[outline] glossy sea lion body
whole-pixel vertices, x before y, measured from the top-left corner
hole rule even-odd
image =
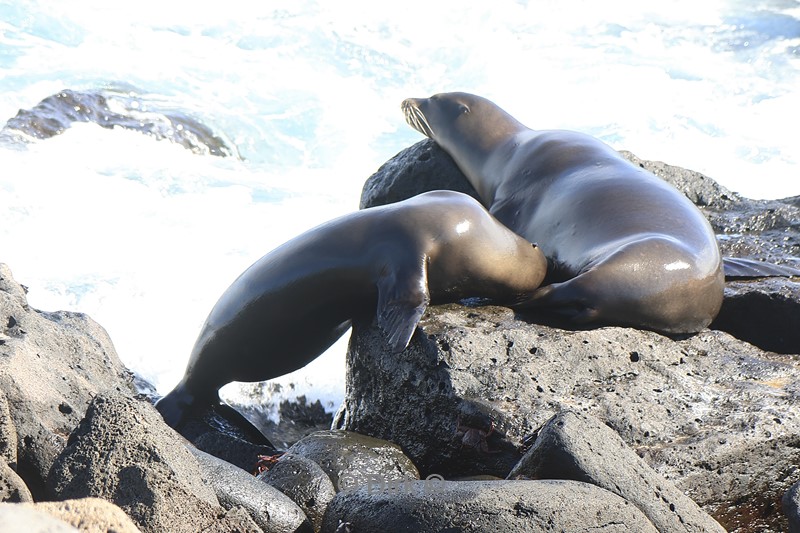
[[[481,297],[497,303],[513,304],[528,298],[541,283],[546,272],[546,260],[538,248],[501,225],[472,197],[451,191],[434,191],[394,204],[362,210],[325,223],[283,244],[254,263],[226,290],[211,311],[195,343],[183,380],[156,405],[170,426],[178,427],[187,411],[219,402],[218,388],[232,381],[260,381],[280,376],[303,367],[327,349],[350,327],[352,319],[377,313],[378,323],[388,336],[388,342],[394,353],[405,349],[428,303],[454,302],[467,297]]]
[[[622,158],[617,152],[595,138],[577,132],[531,130],[487,99],[465,93],[446,93],[423,99],[407,99],[402,106],[408,122],[450,154],[478,193],[484,205],[501,222],[526,239],[538,243],[548,260],[549,270],[545,284],[525,306],[544,308],[559,312],[579,324],[610,324],[634,326],[670,334],[694,333],[709,325],[720,309],[723,296],[724,277],[719,249],[711,226],[696,206],[672,186]]]

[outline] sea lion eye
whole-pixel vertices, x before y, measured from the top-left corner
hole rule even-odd
[[[468,114],[470,111],[469,107],[463,104],[460,104],[459,107],[459,113],[462,114]]]

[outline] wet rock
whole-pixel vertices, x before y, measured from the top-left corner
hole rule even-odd
[[[47,490],[52,499],[60,500],[91,497],[101,498],[120,506],[143,532],[194,532],[203,530],[226,531],[262,531],[245,512],[237,508],[226,512],[219,504],[213,489],[205,482],[206,474],[178,434],[165,425],[159,413],[149,404],[121,394],[100,394],[93,400],[80,424],[70,436],[69,444],[54,463],[47,480]]]
[[[339,430],[317,432],[305,437],[293,445],[287,453],[307,458],[317,463],[327,473],[336,490],[355,487],[377,480],[386,482],[413,479],[419,479],[419,473],[416,467],[396,444],[384,440]]]
[[[325,471],[315,462],[307,458],[292,454],[285,454],[273,465],[267,470],[258,475],[258,479],[276,488],[289,497],[304,511],[315,531],[319,531],[325,510],[336,493],[335,487]]]
[[[250,401],[246,404],[233,405],[237,410],[245,415],[279,449],[285,450],[302,438],[316,431],[330,430],[333,414],[326,411],[319,399],[310,403],[305,396],[299,396],[292,400],[282,400],[277,407],[279,423],[274,422],[270,416],[275,406],[270,402],[264,402],[263,398],[269,398],[280,392],[282,385],[270,382],[251,383],[246,393]]]
[[[132,521],[120,508],[104,500],[93,498],[76,499],[59,502],[41,502],[33,504],[25,504],[28,508],[44,512],[70,525],[83,531],[98,532],[129,533],[140,533],[140,529]]]
[[[33,497],[24,482],[10,466],[0,457],[0,502],[18,503],[21,502],[33,502]]]
[[[637,508],[614,494],[592,485],[573,481],[549,481],[411,481],[388,490],[372,490],[368,487],[340,492],[331,503],[325,516],[322,531],[328,533],[339,531],[365,531],[433,533],[445,531],[515,533],[521,531],[560,531],[565,533],[590,531],[619,532],[657,532],[655,528]],[[342,524],[350,524],[341,529],[336,529]]]
[[[749,526],[744,531],[785,530],[785,520],[774,504],[800,476],[800,417],[796,408],[800,399],[800,358],[765,352],[719,331],[705,331],[685,340],[673,340],[653,332],[611,327],[582,331],[564,330],[518,320],[510,310],[498,307],[471,308],[451,305],[430,307],[406,351],[399,356],[388,353],[384,334],[374,325],[355,324],[347,359],[346,392],[341,427],[398,443],[424,475],[437,474],[447,477],[481,474],[506,476],[515,462],[498,460],[497,450],[514,450],[554,415],[565,409],[576,409],[602,419],[656,471],[674,483],[727,529],[736,529],[741,521]],[[464,446],[456,430],[467,414],[476,412],[493,420],[496,430],[486,437],[489,452]]]
[[[256,479],[253,475],[220,459],[198,450],[191,450],[197,459],[209,483],[213,488],[221,505],[227,509],[241,507],[247,510],[255,523],[266,533],[300,533],[313,531],[310,523],[301,509],[287,496],[277,489]]]
[[[781,278],[769,278],[744,281],[734,281],[726,283],[724,301],[718,316],[710,327],[714,329],[735,333],[736,337],[769,351],[786,354],[800,354],[800,328],[796,327],[800,311],[800,282]]]
[[[254,426],[239,413],[229,406],[225,405],[210,407],[202,412],[190,417],[177,431],[200,450],[226,461],[248,472],[253,472],[260,455],[275,455],[276,450],[270,441]]]
[[[539,432],[535,443],[509,475],[509,479],[569,479],[590,483],[614,493],[637,506],[660,532],[724,532],[723,528],[671,483],[655,472],[627,446],[615,432],[595,418],[573,411],[562,411],[547,422]]]
[[[782,504],[783,510],[788,519],[788,529],[789,533],[800,533],[800,481],[790,488],[790,490],[785,493],[782,499]]]
[[[0,522],[4,533],[79,533],[78,529],[54,517],[42,510],[25,506],[23,504],[11,503],[0,503]]]
[[[86,315],[69,312],[41,312],[29,307],[25,299],[25,291],[11,276],[7,266],[0,268],[0,389],[11,406],[10,417],[16,432],[17,471],[38,500],[44,495],[44,480],[54,460],[66,445],[67,437],[83,417],[90,400],[101,391],[118,391],[133,393],[131,373],[122,365],[105,330]],[[2,431],[7,439],[10,425],[6,422]]]
[[[200,121],[181,111],[170,108],[145,95],[138,95],[135,91],[107,89],[90,91],[78,91],[67,89],[46,98],[30,110],[20,110],[17,115],[9,120],[0,132],[0,141],[23,143],[29,139],[46,139],[65,132],[74,122],[90,122],[107,129],[122,128],[140,132],[159,140],[166,139],[195,153],[219,156],[238,156],[236,149]]]

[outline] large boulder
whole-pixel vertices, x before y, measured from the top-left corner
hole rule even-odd
[[[385,336],[376,325],[356,324],[349,348],[344,406],[338,423],[344,428],[398,443],[425,475],[438,474],[445,477],[480,474],[506,476],[522,455],[518,448],[551,417],[565,409],[576,409],[603,420],[656,471],[677,485],[724,526],[732,530],[745,522],[752,532],[766,526],[785,529],[785,521],[775,504],[800,476],[800,417],[796,414],[800,395],[800,363],[797,356],[768,353],[719,331],[706,331],[685,340],[673,340],[653,332],[614,327],[582,331],[565,330],[519,320],[510,309],[497,307],[469,308],[454,304],[429,308],[407,350],[396,356],[387,351]]]
[[[105,330],[86,315],[70,312],[44,312],[35,310],[28,305],[24,288],[14,280],[8,267],[0,263],[0,391],[11,405],[10,416],[16,436],[16,457],[9,456],[8,445],[3,453],[26,483],[35,497],[44,497],[44,480],[54,461],[66,445],[67,438],[83,417],[88,404],[94,396],[105,391],[118,391],[133,395],[132,375],[121,363]],[[0,404],[0,448],[9,436],[9,425]]]
[[[90,497],[101,498],[114,503],[124,510],[143,532],[191,532],[207,530],[222,531],[262,531],[242,507],[234,507],[226,511],[219,503],[210,479],[220,475],[220,471],[204,469],[187,447],[187,442],[164,423],[159,413],[149,404],[121,394],[97,395],[90,406],[85,417],[70,437],[70,443],[54,463],[47,481],[48,493],[56,500]],[[286,513],[277,513],[269,531],[294,532],[302,526],[305,518],[299,510],[287,497],[282,503],[292,509]],[[295,521],[283,520],[290,514],[294,515]],[[269,523],[271,517],[263,517]]]
[[[340,492],[332,501],[325,516],[321,531],[327,533],[372,531],[390,533],[399,532],[432,533],[448,532],[477,533],[490,531],[498,533],[535,532],[557,531],[567,533],[574,533],[590,531],[656,533],[656,529],[636,507],[610,492],[589,484],[572,481],[459,481],[423,480],[377,490],[367,487]]]
[[[638,507],[660,532],[695,532],[699,533],[724,532],[721,526],[671,483],[655,472],[627,446],[615,432],[595,418],[575,411],[564,411],[551,418],[540,431],[534,444],[508,476],[512,479],[570,479],[593,484],[616,494]]]

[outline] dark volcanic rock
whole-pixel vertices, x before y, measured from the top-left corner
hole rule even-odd
[[[193,532],[206,530],[223,531],[262,531],[240,508],[226,512],[220,506],[213,489],[203,480],[207,475],[179,436],[163,422],[160,415],[150,404],[117,394],[113,395],[98,395],[91,403],[85,417],[71,435],[69,444],[53,465],[47,481],[48,493],[55,499],[98,497],[114,503],[124,510],[143,532],[180,531]]]
[[[800,282],[779,278],[740,281],[731,281],[726,284],[724,301],[721,310],[710,328],[734,333],[736,337],[767,350],[787,354],[800,354],[800,330],[797,326],[800,321]]]
[[[325,510],[336,493],[335,487],[327,474],[318,464],[311,460],[294,454],[284,454],[272,467],[258,475],[258,479],[276,488],[288,496],[305,512],[315,531],[319,531]]]
[[[342,428],[397,442],[425,476],[436,473],[445,477],[480,474],[507,475],[514,463],[498,460],[496,450],[512,450],[554,415],[565,409],[581,410],[605,421],[657,471],[690,496],[725,527],[745,531],[779,531],[786,526],[776,504],[784,493],[800,476],[800,416],[797,409],[800,392],[800,357],[763,352],[720,331],[706,331],[679,342],[652,332],[610,327],[584,331],[563,330],[517,320],[511,310],[497,307],[474,309],[450,305],[433,307],[426,313],[408,349],[399,356],[387,353],[385,335],[375,326],[355,325],[349,352]],[[489,452],[464,446],[456,431],[466,413],[477,411],[493,419],[497,430],[486,437]]]
[[[782,504],[784,512],[787,515],[789,524],[789,533],[800,533],[800,482],[798,482],[787,491],[782,500]]]
[[[285,450],[302,438],[317,431],[330,430],[333,414],[326,411],[319,399],[313,402],[308,402],[307,398],[301,395],[292,400],[282,400],[277,407],[279,422],[274,422],[269,416],[275,405],[270,402],[263,403],[264,398],[269,398],[280,391],[282,386],[273,382],[259,382],[250,385],[247,394],[251,401],[245,404],[232,404],[232,406],[242,413],[279,449]]]
[[[477,193],[463,175],[450,156],[432,140],[423,140],[398,154],[383,165],[365,182],[360,202],[360,209],[369,207],[383,205],[403,200],[428,191],[446,189],[462,192],[478,199]]]
[[[317,463],[328,475],[337,491],[364,485],[376,480],[388,482],[415,479],[419,479],[419,473],[416,467],[396,444],[364,435],[338,430],[317,432],[305,437],[293,445],[287,453],[307,458]]]
[[[723,528],[671,483],[655,472],[627,446],[615,432],[595,418],[573,411],[563,411],[545,423],[532,447],[509,475],[510,479],[524,478],[533,479],[569,479],[590,483],[615,493],[638,507],[660,532],[723,532]]]
[[[411,482],[392,488],[377,491],[368,487],[340,492],[331,503],[325,516],[322,532],[329,533],[344,531],[360,532],[365,531],[430,533],[451,532],[491,532],[504,533],[557,531],[567,533],[592,531],[615,532],[657,532],[655,528],[637,508],[614,494],[592,485],[573,481],[428,481]],[[340,528],[340,524],[350,524]]]
[[[140,132],[159,140],[166,139],[198,154],[208,154],[218,156],[229,156],[238,155],[235,149],[200,121],[180,111],[166,108],[131,91],[117,91],[110,89],[91,91],[77,91],[66,89],[56,94],[48,97],[29,110],[20,110],[16,116],[10,119],[0,133],[0,140],[23,142],[29,138],[46,139],[62,133],[76,122],[90,122],[109,129],[118,127]]]
[[[195,445],[198,449],[222,459],[246,471],[251,472],[255,469],[259,455],[272,455],[277,452],[269,440],[253,426],[239,413],[227,405],[220,405],[210,407],[203,411],[192,416],[178,429],[179,433]]]
[[[24,288],[14,281],[7,266],[0,264],[0,389],[12,407],[10,413],[17,436],[17,473],[25,480],[35,498],[43,497],[43,484],[52,463],[65,446],[67,437],[83,417],[90,400],[101,391],[120,391],[133,394],[132,375],[121,363],[105,330],[84,314],[69,312],[41,312],[29,307],[26,300]]]

